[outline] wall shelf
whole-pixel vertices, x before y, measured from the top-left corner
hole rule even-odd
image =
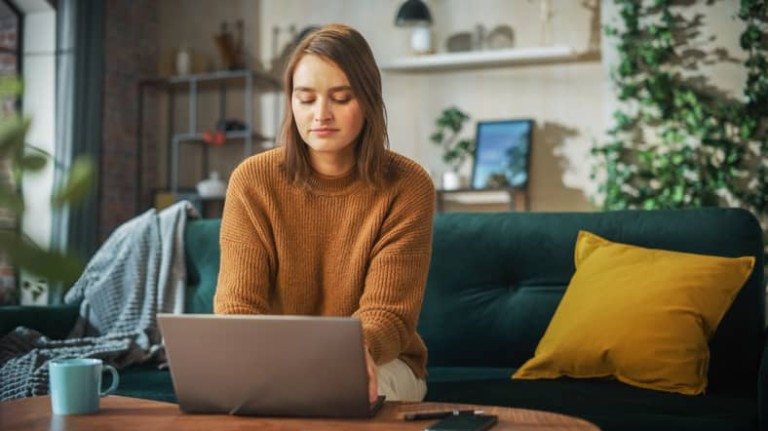
[[[512,200],[509,192],[505,191],[495,191],[487,193],[472,191],[451,191],[451,194],[441,190],[443,200],[445,201],[456,202],[460,204],[467,205],[494,204],[509,204]]]
[[[462,205],[494,205],[501,204],[508,205],[510,210],[517,211],[529,211],[529,205],[527,187],[507,187],[509,188],[493,189],[495,188],[483,189],[464,188],[448,190],[442,189],[436,189],[437,211],[440,212],[445,210],[445,204],[450,202]]]
[[[519,64],[541,64],[575,59],[579,57],[579,53],[571,46],[553,46],[551,47],[540,47],[491,50],[454,53],[443,53],[439,54],[407,57],[396,59],[389,63],[385,64],[380,68],[384,71],[397,73],[424,72],[446,70],[454,70],[474,68],[504,66]]]

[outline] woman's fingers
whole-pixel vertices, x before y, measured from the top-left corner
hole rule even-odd
[[[371,403],[375,402],[378,397],[378,388],[377,367],[367,347],[366,346],[365,351],[366,364],[369,380],[369,399]]]

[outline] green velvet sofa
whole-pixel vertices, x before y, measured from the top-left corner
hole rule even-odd
[[[594,213],[440,213],[435,217],[433,257],[419,329],[429,349],[428,400],[509,406],[559,412],[587,419],[606,430],[768,430],[768,358],[764,353],[765,305],[762,232],[755,218],[744,210],[715,208],[665,211],[629,211]],[[755,269],[723,319],[710,344],[709,387],[704,395],[688,396],[637,388],[610,379],[510,380],[515,369],[531,358],[574,272],[573,250],[578,230],[585,229],[612,240],[648,247],[724,256],[756,256]],[[218,246],[219,220],[189,221],[184,235],[188,270],[187,312],[210,312],[219,263]],[[39,329],[53,336],[64,336],[76,318],[77,308],[70,305],[44,308],[8,307],[0,310],[0,334],[20,324]],[[176,401],[169,373],[149,364],[122,370],[119,394],[161,400]]]

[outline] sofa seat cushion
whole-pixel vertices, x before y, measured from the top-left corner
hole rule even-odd
[[[514,368],[476,367],[428,367],[427,383],[484,380],[489,380],[506,379],[510,377],[515,370]]]
[[[157,364],[146,364],[144,365],[135,365],[119,370],[120,382],[115,394],[123,396],[176,403],[177,402],[170,372],[167,368],[164,370],[158,370]]]
[[[688,396],[633,387],[614,380],[596,379],[513,380],[508,377],[514,370],[497,368],[473,370],[467,367],[454,369],[447,368],[430,368],[426,401],[467,403],[544,410],[580,417],[595,423],[604,431],[619,430],[714,430],[757,430],[756,401],[748,395],[723,392],[697,396]]]

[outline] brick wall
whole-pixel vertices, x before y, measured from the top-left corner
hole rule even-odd
[[[137,162],[138,84],[140,80],[156,76],[158,60],[157,38],[158,32],[157,6],[155,0],[107,0],[105,15],[105,71],[103,109],[103,130],[102,157],[100,162],[99,213],[99,237],[101,242],[118,226],[146,209],[137,207]],[[152,173],[157,171],[152,164],[157,162],[151,157],[143,157],[144,183],[153,183]],[[154,148],[143,148],[143,154],[156,154]],[[147,187],[142,187],[142,195],[147,194]],[[142,196],[142,202],[149,201],[148,197]]]
[[[17,274],[14,268],[4,255],[0,252],[0,305],[7,304],[16,304],[18,300],[16,281]],[[2,16],[0,20],[0,47],[4,49],[17,50],[18,24],[16,18],[12,16]],[[8,53],[0,53],[0,75],[16,75],[18,71],[17,55]],[[4,210],[0,210],[0,229],[16,230],[16,221],[13,215]],[[0,120],[13,113],[15,105],[14,101],[0,100]],[[0,182],[6,182],[10,181],[8,166],[5,160],[0,160]]]
[[[0,48],[13,50],[17,50],[18,28],[16,17],[6,16],[4,17],[0,17]],[[4,53],[0,53],[0,75],[15,75],[17,72],[17,56],[14,54]]]

